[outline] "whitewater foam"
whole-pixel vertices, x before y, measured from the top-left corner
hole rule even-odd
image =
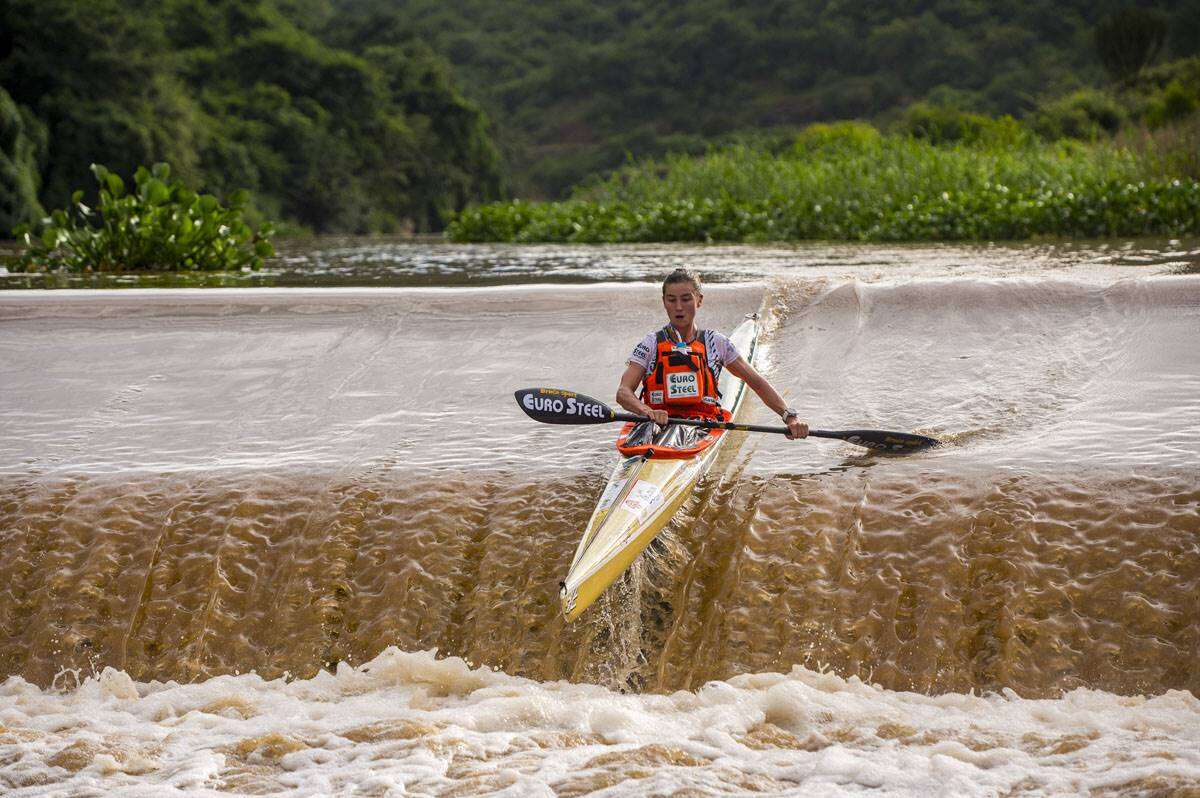
[[[529,680],[424,652],[405,652],[392,647],[358,668],[345,665],[307,680],[265,680],[253,674],[217,677],[193,684],[138,682],[111,667],[67,691],[44,690],[13,676],[0,687],[0,782],[12,796],[80,794],[162,795],[271,792],[286,795],[579,795],[602,790],[604,795],[769,793],[797,795],[887,795],[1128,794],[1200,788],[1200,700],[1187,691],[1171,691],[1153,698],[1120,696],[1082,688],[1052,700],[1027,700],[1012,694],[931,696],[885,690],[858,680],[796,667],[789,673],[748,674],[667,695],[619,693],[594,685]]]

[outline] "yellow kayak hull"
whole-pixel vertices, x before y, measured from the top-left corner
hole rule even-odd
[[[629,567],[676,514],[713,461],[729,433],[691,459],[624,458],[616,466],[586,528],[560,592],[563,614],[569,622],[575,620]],[[757,317],[748,317],[730,337],[745,359],[753,365],[759,329]],[[744,383],[726,371],[720,377],[722,404],[731,414],[736,413],[746,392]]]

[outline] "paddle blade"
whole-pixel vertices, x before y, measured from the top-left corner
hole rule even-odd
[[[614,413],[607,405],[593,398],[566,390],[546,388],[528,388],[515,391],[516,402],[530,418],[543,423],[556,424],[591,424],[604,423],[614,420]]]
[[[869,448],[876,451],[899,452],[911,452],[940,445],[939,441],[930,437],[909,433],[875,430],[843,430],[836,432],[829,436],[839,438],[851,443]]]

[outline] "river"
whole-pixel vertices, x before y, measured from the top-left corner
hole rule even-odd
[[[0,780],[17,795],[269,793],[604,795],[643,794],[1179,794],[1200,788],[1200,250],[1198,242],[890,247],[472,247],[437,243],[344,240],[294,246],[267,272],[218,279],[0,276],[0,645]],[[664,322],[655,281],[679,264],[697,267],[707,280],[699,324],[726,331],[755,311],[767,326],[760,368],[814,426],[895,428],[942,438],[942,448],[908,457],[876,456],[845,443],[737,433],[673,523],[625,578],[572,625],[561,621],[556,590],[615,459],[614,427],[542,427],[525,418],[511,398],[514,388],[548,384],[610,400],[626,355],[641,336]],[[773,415],[751,396],[738,420],[771,424]]]

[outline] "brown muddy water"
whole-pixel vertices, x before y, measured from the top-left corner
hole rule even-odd
[[[607,398],[632,342],[661,321],[654,288],[642,284],[523,284],[487,289],[313,289],[0,295],[0,368],[5,378],[0,440],[0,530],[7,554],[0,565],[0,671],[47,684],[64,668],[116,666],[139,679],[195,679],[221,673],[308,674],[341,661],[364,662],[384,648],[431,649],[540,679],[602,680],[661,692],[747,672],[822,665],[896,689],[930,692],[1002,689],[1040,696],[1081,685],[1117,692],[1200,691],[1200,480],[1200,279],[1123,273],[1101,257],[1013,274],[1014,253],[992,278],[984,254],[940,249],[922,269],[922,250],[905,250],[899,279],[878,275],[888,252],[854,249],[821,264],[709,288],[701,322],[727,330],[747,311],[768,314],[766,373],[815,425],[897,427],[948,439],[946,449],[906,458],[865,456],[850,445],[743,436],[722,459],[632,583],[573,627],[557,618],[557,584],[614,458],[609,428],[538,427],[517,412],[510,391],[531,384],[559,385]],[[651,250],[635,257],[671,267],[687,253]],[[729,268],[765,272],[760,251]],[[768,423],[768,410],[751,400],[743,418]],[[971,258],[962,277],[945,262]]]
[[[114,667],[139,682],[244,673],[309,678],[323,668],[368,662],[386,648],[429,650],[543,682],[561,679],[664,694],[742,675],[805,668],[926,695],[1005,690],[1037,699],[1082,686],[1121,695],[1200,690],[1200,277],[1172,274],[1197,258],[1188,247],[674,248],[462,248],[429,244],[365,250],[358,262],[394,258],[377,287],[0,292],[0,671],[45,687]],[[944,438],[943,449],[904,458],[872,456],[845,444],[739,434],[663,536],[622,582],[572,626],[560,620],[556,589],[614,460],[614,428],[544,428],[524,418],[510,397],[516,387],[559,385],[608,400],[633,343],[663,321],[652,279],[685,262],[710,275],[701,324],[729,331],[745,312],[766,315],[764,372],[814,426],[899,428]],[[741,420],[770,424],[770,412],[750,396]]]

